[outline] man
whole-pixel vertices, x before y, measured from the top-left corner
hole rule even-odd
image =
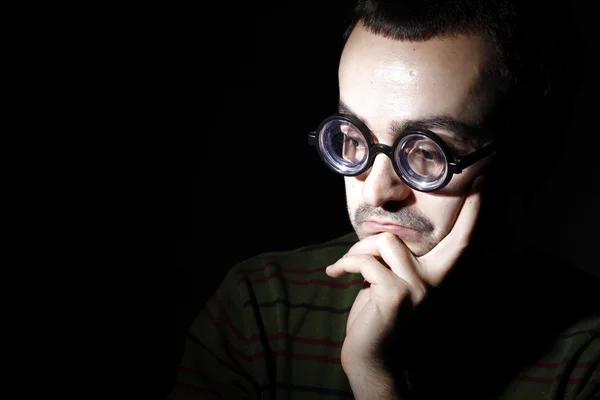
[[[589,399],[600,395],[600,321],[597,280],[544,255],[522,242],[518,222],[520,206],[540,179],[569,116],[571,88],[559,77],[569,75],[568,62],[568,38],[550,10],[540,8],[533,14],[508,1],[391,1],[359,0],[339,63],[339,110],[322,122],[309,138],[328,167],[345,177],[348,212],[355,232],[318,246],[256,256],[234,267],[190,328],[177,381],[169,399],[232,398],[481,399]]]

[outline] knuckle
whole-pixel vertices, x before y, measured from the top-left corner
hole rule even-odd
[[[376,261],[376,259],[373,255],[367,254],[362,254],[356,256],[357,261],[360,261],[361,264],[368,265],[372,263],[374,261]]]

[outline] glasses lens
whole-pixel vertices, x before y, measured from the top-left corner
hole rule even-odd
[[[357,127],[348,121],[335,119],[326,122],[323,126],[319,136],[319,147],[324,161],[330,165],[336,172],[346,175],[351,175],[359,172],[364,165],[368,160],[368,144],[364,136]]]
[[[433,190],[443,183],[446,179],[448,166],[446,155],[442,149],[435,141],[424,135],[418,134],[413,134],[405,136],[397,147],[395,157],[401,173],[406,180],[417,189],[422,190]]]

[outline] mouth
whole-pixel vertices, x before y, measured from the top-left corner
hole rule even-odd
[[[384,232],[389,232],[394,234],[403,240],[414,241],[418,240],[423,236],[420,232],[405,226],[399,225],[384,221],[367,220],[362,223],[362,227],[367,233],[374,234]]]

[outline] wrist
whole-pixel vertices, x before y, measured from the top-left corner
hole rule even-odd
[[[375,366],[372,364],[360,364],[356,363],[349,367],[345,367],[344,370],[348,379],[356,400],[377,398],[383,400],[409,400],[414,398],[408,378],[407,370],[391,372],[382,366]]]
[[[356,400],[368,399],[389,400],[406,400],[406,398],[401,396],[397,388],[396,381],[393,375],[383,368],[376,368],[372,366],[362,365],[363,366],[355,365],[351,368],[345,369],[345,371],[352,389],[353,395]]]

